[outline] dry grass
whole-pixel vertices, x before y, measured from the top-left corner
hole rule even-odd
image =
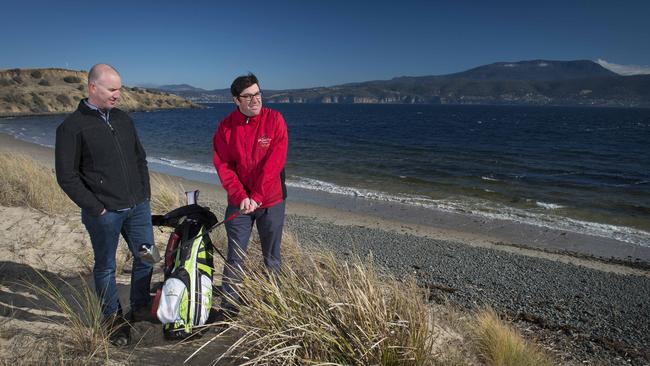
[[[491,310],[486,310],[477,315],[476,327],[474,329],[476,337],[475,342],[480,356],[488,365],[501,366],[549,366],[553,365],[551,359],[536,346],[524,340],[513,327],[503,322],[495,312]]]
[[[79,273],[84,274],[88,274],[92,273],[94,265],[94,254],[92,248],[85,247],[83,250],[79,250],[72,254],[77,258],[77,260],[80,266]],[[120,261],[119,260],[117,256],[116,255],[116,260]]]
[[[61,335],[61,339],[67,339],[75,352],[85,357],[88,361],[103,353],[108,360],[109,336],[104,323],[100,302],[93,289],[80,277],[80,284],[76,286],[62,279],[57,279],[56,282],[39,273],[42,284],[25,283],[25,287],[37,294],[39,300],[48,305],[54,313],[59,314],[63,317],[64,321],[59,321],[57,317],[44,317],[44,319],[66,330]]]
[[[280,275],[270,275],[260,266],[250,265],[241,284],[240,293],[245,303],[237,320],[231,323],[231,329],[243,333],[240,339],[221,357],[226,358],[233,357],[248,361],[241,364],[284,364],[291,365],[319,363],[354,365],[429,365],[435,363],[433,317],[426,303],[424,291],[412,281],[402,282],[386,277],[380,277],[372,266],[358,261],[352,264],[338,262],[332,255],[304,257],[299,269],[286,267]]]
[[[352,263],[340,262],[330,254],[305,254],[291,234],[287,233],[283,239],[284,271],[278,275],[269,275],[262,266],[256,235],[252,237],[245,276],[240,286],[240,292],[245,304],[238,318],[222,323],[230,327],[225,333],[235,333],[238,340],[214,362],[233,360],[242,365],[264,364],[391,365],[472,365],[484,363],[490,365],[552,365],[552,361],[534,344],[524,341],[514,329],[492,312],[484,312],[475,317],[448,304],[433,306],[427,303],[425,291],[412,281],[401,281],[382,275],[370,264],[358,260]],[[219,233],[218,238],[225,241],[225,235]]]
[[[183,205],[184,199],[184,191],[181,185],[173,182],[170,178],[156,173],[150,173],[150,181],[152,194],[151,201],[151,210],[153,214],[164,214]]]
[[[38,163],[27,155],[8,153],[0,153],[0,187],[0,204],[7,206],[27,206],[48,213],[66,213],[77,208],[59,187],[52,171]]]
[[[68,213],[78,209],[59,187],[54,174],[52,170],[42,165],[27,155],[10,153],[0,153],[0,169],[3,173],[0,177],[0,204],[7,206],[27,206],[51,214]],[[169,178],[153,172],[150,176],[152,194],[151,201],[152,213],[163,214],[182,205],[183,199],[183,189],[181,185],[175,183]]]

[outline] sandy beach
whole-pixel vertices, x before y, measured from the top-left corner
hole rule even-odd
[[[650,343],[650,266],[650,248],[632,245],[609,239],[553,230],[502,220],[477,219],[472,216],[407,207],[395,204],[339,197],[322,193],[291,189],[287,203],[287,228],[300,244],[332,250],[343,258],[350,256],[371,257],[385,270],[401,278],[414,276],[420,284],[429,288],[431,301],[438,302],[450,301],[463,308],[472,309],[487,305],[510,317],[520,329],[534,333],[544,346],[567,363],[640,364],[650,362],[648,347]],[[26,154],[48,166],[53,166],[53,149],[21,141],[0,133],[0,151]],[[218,212],[223,209],[226,194],[216,181],[212,184],[173,176],[168,177],[187,190],[200,189],[202,201]],[[3,216],[9,217],[15,210],[3,208]],[[3,241],[11,239],[4,235]]]

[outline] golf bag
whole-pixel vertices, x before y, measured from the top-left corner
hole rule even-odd
[[[165,253],[163,268],[164,272],[164,281],[162,285],[156,292],[152,308],[163,325],[163,333],[166,339],[184,339],[193,334],[193,328],[205,324],[209,316],[212,305],[213,283],[213,245],[207,231],[219,221],[210,210],[195,203],[198,191],[186,192],[188,200],[188,205],[176,209],[164,215],[152,215],[152,221],[154,226],[166,226],[174,228],[169,238]]]

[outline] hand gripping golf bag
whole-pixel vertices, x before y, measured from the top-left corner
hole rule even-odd
[[[157,291],[152,308],[163,325],[163,333],[166,339],[185,339],[193,334],[196,326],[204,325],[209,316],[212,305],[213,283],[213,254],[214,248],[207,231],[219,221],[210,210],[195,203],[195,198],[199,192],[186,192],[188,199],[188,205],[176,209],[164,215],[152,215],[153,226],[170,226],[175,229],[170,235],[166,249],[163,267],[164,273],[164,281],[161,287]]]

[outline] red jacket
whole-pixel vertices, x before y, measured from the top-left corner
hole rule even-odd
[[[288,137],[286,124],[280,112],[267,108],[263,108],[258,116],[248,117],[237,109],[220,122],[213,138],[213,162],[223,186],[227,192],[229,205],[238,207],[243,200],[248,197],[258,203],[263,208],[272,206],[282,201],[285,197],[284,181],[280,178],[285,164],[288,145]]]

